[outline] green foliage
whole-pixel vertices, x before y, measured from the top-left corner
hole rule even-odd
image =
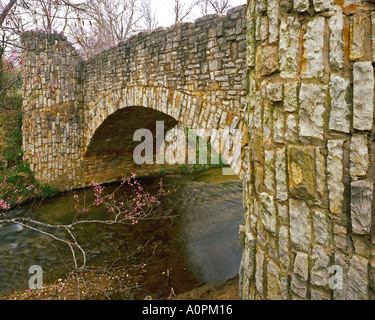
[[[29,199],[33,196],[48,197],[55,195],[58,191],[46,185],[38,185],[28,163],[23,161],[22,142],[22,115],[21,111],[22,99],[18,94],[8,95],[6,99],[6,106],[0,114],[0,181],[7,181],[1,184],[0,189],[0,199],[10,199],[9,203],[13,206]],[[30,189],[31,185],[36,187]]]
[[[47,184],[46,184],[39,186],[39,194],[44,197],[51,197],[55,196],[59,193],[58,189],[54,188]]]
[[[5,145],[3,149],[3,158],[8,161],[8,166],[19,166],[19,165],[23,166],[22,155],[23,157],[22,148],[22,130],[21,132],[22,124],[22,117],[21,113],[17,114],[17,113],[4,118],[3,116],[1,125],[2,125],[5,131]]]

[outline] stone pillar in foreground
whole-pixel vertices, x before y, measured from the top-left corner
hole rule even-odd
[[[374,172],[374,103],[375,7],[369,2],[321,0],[307,1],[249,0],[247,11],[248,122],[250,133],[249,168],[244,185],[245,225],[240,232],[244,251],[240,272],[240,293],[244,299],[373,299],[375,286]]]

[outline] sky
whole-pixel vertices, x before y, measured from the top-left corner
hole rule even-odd
[[[173,0],[149,0],[152,1],[153,6],[155,2],[155,6],[157,10],[157,14],[159,25],[159,26],[168,27],[174,24],[173,5]],[[231,6],[234,7],[246,4],[247,0],[230,0]],[[194,11],[194,12],[191,16],[187,21],[193,21],[197,18],[201,16],[199,8],[197,7]]]

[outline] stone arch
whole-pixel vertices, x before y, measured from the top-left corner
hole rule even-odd
[[[160,87],[153,87],[129,86],[125,88],[110,92],[96,102],[92,102],[87,106],[85,116],[86,135],[84,145],[85,185],[90,184],[92,180],[99,182],[110,182],[121,179],[119,173],[128,174],[138,171],[144,174],[159,170],[156,166],[144,165],[138,168],[132,161],[132,155],[137,143],[132,140],[135,131],[142,128],[150,130],[155,135],[156,121],[164,121],[166,132],[178,124],[193,130],[199,135],[204,131],[211,133],[213,128],[223,133],[226,128],[233,144],[233,133],[242,133],[241,150],[240,154],[233,155],[234,148],[228,153],[223,153],[223,158],[229,163],[236,174],[241,178],[243,174],[242,154],[243,146],[246,142],[247,129],[245,123],[232,113],[227,111],[220,103],[212,104],[205,101],[203,97],[188,95],[182,92]],[[213,137],[213,146],[217,154],[221,152],[223,142],[219,143],[219,138]],[[126,151],[127,155],[122,152]]]

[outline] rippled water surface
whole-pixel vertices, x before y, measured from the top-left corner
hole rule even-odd
[[[223,176],[220,169],[214,169],[202,173],[185,175],[164,176],[164,186],[178,185],[177,191],[168,197],[166,205],[161,209],[172,215],[179,215],[172,227],[179,231],[175,233],[178,239],[173,239],[179,246],[178,253],[184,256],[187,266],[200,281],[210,283],[221,282],[237,274],[241,257],[242,250],[238,243],[238,226],[243,223],[242,190],[242,183],[234,176]],[[25,229],[18,225],[0,226],[0,292],[26,289],[29,277],[28,270],[31,265],[39,265],[43,267],[45,281],[52,281],[66,272],[64,262],[69,251],[54,242],[48,237],[31,230]],[[72,194],[64,193],[55,198],[46,200],[34,208],[43,220],[47,217],[49,222],[67,223],[71,221],[74,210],[72,206]],[[90,241],[91,255],[103,259],[103,252],[120,250],[125,242],[121,227],[100,227],[100,231],[89,227],[83,231],[82,237],[96,233],[103,235],[100,242]],[[151,188],[157,184],[158,178],[146,178],[141,180],[144,186]],[[82,197],[85,191],[81,190],[77,193]],[[116,188],[116,185],[109,185],[107,189]],[[99,215],[105,213],[95,212]]]

